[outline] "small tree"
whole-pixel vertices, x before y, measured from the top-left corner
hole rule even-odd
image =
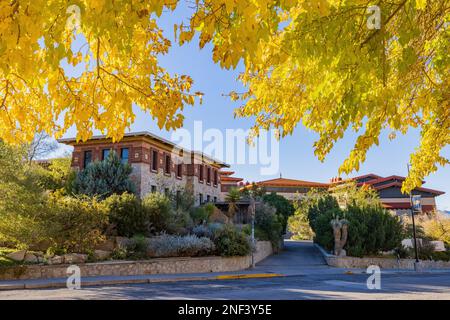
[[[289,217],[293,215],[295,211],[295,209],[291,202],[284,197],[276,194],[277,193],[272,193],[270,194],[266,194],[262,197],[263,201],[267,203],[276,209],[277,213],[281,219],[283,230],[286,230],[287,222]]]
[[[134,193],[135,191],[135,186],[130,177],[132,170],[131,166],[128,164],[123,164],[115,152],[110,152],[107,158],[100,162],[95,162],[90,164],[83,170],[78,173],[74,183],[74,192],[78,194],[83,194],[91,196],[97,196],[101,198],[105,198],[113,194],[121,194],[125,192]]]
[[[225,198],[225,199],[228,203],[228,215],[230,219],[233,219],[235,214],[237,210],[237,202],[241,199],[241,195],[240,191],[236,188],[231,188]]]

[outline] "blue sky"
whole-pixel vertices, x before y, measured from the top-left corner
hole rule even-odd
[[[236,128],[249,129],[252,124],[252,119],[234,119],[233,110],[239,106],[239,102],[234,102],[222,95],[234,91],[242,91],[242,87],[236,78],[242,66],[233,71],[223,70],[213,63],[211,47],[207,46],[202,50],[198,49],[198,42],[194,41],[189,44],[180,47],[174,42],[168,55],[161,57],[160,64],[172,73],[191,75],[195,83],[192,92],[199,91],[205,93],[203,104],[185,108],[184,112],[185,118],[184,128],[192,130],[194,121],[202,120],[204,129],[215,128],[224,131],[228,128]],[[280,142],[280,171],[283,177],[296,179],[326,182],[332,177],[337,176],[338,168],[350,151],[356,138],[354,132],[349,132],[334,148],[322,164],[313,154],[313,143],[317,138],[316,134],[299,125],[291,136],[283,138]],[[394,175],[406,175],[409,155],[418,145],[420,135],[418,130],[412,130],[405,135],[397,134],[397,138],[391,142],[388,138],[389,132],[383,132],[380,138],[380,145],[371,149],[368,153],[366,162],[362,165],[359,172],[351,175],[374,173],[383,176]],[[444,191],[447,193],[437,198],[438,209],[450,210],[450,169],[447,165],[425,179],[427,183],[423,186]],[[171,137],[171,132],[160,131],[149,115],[142,112],[139,108],[135,107],[137,118],[130,131],[149,131],[167,138]],[[232,170],[236,172],[236,176],[242,177],[250,182],[278,177],[279,173],[272,176],[260,176],[260,166],[256,165],[232,165]],[[173,23],[180,23],[187,13],[185,8],[179,8],[173,13],[164,13],[161,20],[167,38],[173,39]],[[64,137],[75,137],[75,129],[71,128]],[[441,154],[450,159],[450,147],[447,147]]]

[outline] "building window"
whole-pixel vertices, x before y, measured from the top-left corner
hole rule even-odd
[[[203,182],[204,178],[204,167],[203,165],[199,165],[199,181]]]
[[[218,174],[217,170],[214,170],[214,185],[217,185],[218,183]]]
[[[152,185],[151,188],[151,193],[156,193],[156,189],[157,190],[155,185]]]
[[[216,196],[212,199],[215,199],[213,200],[215,204],[217,201],[217,197]]]
[[[177,177],[181,178],[182,176],[183,169],[183,165],[182,164],[178,164],[177,167]]]
[[[103,149],[102,152],[102,160],[103,160],[107,159],[110,153],[111,149]]]
[[[170,172],[171,160],[169,155],[166,155],[165,158],[165,171],[164,169],[165,174],[170,174]]]
[[[90,150],[86,151],[84,151],[84,168],[86,168],[92,161],[92,151]]]
[[[129,155],[129,149],[127,148],[122,148],[121,151],[121,163],[124,164],[128,163]]]
[[[152,152],[152,170],[154,171],[158,171],[158,151],[154,150]]]
[[[203,195],[201,192],[199,195],[199,203],[202,204],[203,202]]]
[[[211,182],[211,168],[207,168],[207,183],[210,184]]]
[[[209,204],[210,200],[210,195],[207,195],[207,198],[206,200]]]

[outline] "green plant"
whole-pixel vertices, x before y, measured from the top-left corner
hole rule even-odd
[[[344,248],[348,255],[360,257],[366,255],[375,255],[382,251],[389,251],[400,247],[401,241],[404,237],[403,227],[398,217],[393,216],[379,205],[371,196],[365,197],[364,193],[357,197],[348,196],[351,200],[345,209],[341,209],[336,199],[333,195],[317,192],[301,206],[301,210],[306,210],[310,225],[315,234],[314,240],[323,247],[328,250],[332,250],[334,246],[334,240],[333,231],[329,221],[337,217],[344,218],[348,221],[348,237],[346,246]]]
[[[109,221],[111,225],[115,226],[118,235],[123,236],[130,237],[136,234],[148,235],[151,231],[152,224],[149,218],[148,218],[139,198],[137,198],[134,194],[124,193],[120,195],[114,194],[103,201],[108,209],[109,215]]]
[[[294,205],[288,200],[284,197],[275,193],[269,193],[271,194],[266,194],[262,196],[263,201],[276,209],[277,215],[281,218],[280,220],[282,224],[282,230],[286,230],[288,222],[289,217],[293,215],[295,211]]]
[[[110,152],[108,156],[105,160],[91,163],[83,170],[78,173],[73,186],[74,193],[92,196],[97,196],[104,199],[113,194],[121,194],[125,192],[134,193],[135,187],[130,177],[132,170],[131,165],[122,163],[116,152]]]
[[[215,250],[214,243],[209,238],[203,237],[198,237],[195,235],[189,235],[183,236],[162,234],[162,235],[149,239],[148,254],[151,257],[179,257],[202,256],[213,254]]]
[[[94,249],[96,245],[104,240],[103,232],[107,226],[108,220],[107,207],[95,198],[90,198],[85,196],[71,197],[52,194],[49,199],[47,207],[49,207],[44,220],[42,220],[46,227],[46,233],[47,239],[53,243],[54,250],[59,250],[65,252],[69,252],[88,253]]]
[[[127,246],[127,251],[128,255],[136,259],[140,259],[146,257],[149,244],[149,243],[148,239],[141,235],[134,235],[130,240],[130,241]]]
[[[173,228],[173,225],[176,220],[176,218],[172,209],[170,199],[163,194],[159,193],[150,193],[142,199],[142,205],[147,221],[152,224],[156,232],[166,231],[171,228]]]
[[[192,208],[191,214],[192,220],[193,218],[194,223],[198,224],[201,223],[206,222],[210,219],[208,218],[213,214],[215,207],[216,206],[212,203],[208,203],[204,205],[193,209]]]
[[[249,240],[247,236],[243,232],[239,232],[236,228],[230,225],[224,225],[224,227],[216,230],[214,234],[214,243],[218,252],[222,256],[244,256],[250,254],[251,250],[251,245]]]
[[[283,227],[278,215],[276,209],[268,204],[263,202],[256,206],[255,217],[255,237],[260,240],[264,240],[271,241],[272,245],[275,250],[278,250],[281,242],[283,231]]]
[[[235,214],[237,210],[237,202],[241,199],[241,195],[240,191],[236,188],[231,188],[225,198],[225,201],[228,202],[228,218],[233,219]]]
[[[39,179],[28,162],[24,161],[26,157],[26,150],[21,147],[15,147],[9,146],[0,141],[0,243],[6,243],[11,246],[24,248],[28,248],[32,244],[40,242],[45,236],[45,223],[41,224],[42,216],[46,210],[46,197],[43,190],[39,184]]]

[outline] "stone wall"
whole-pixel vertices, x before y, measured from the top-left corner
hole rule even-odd
[[[322,248],[316,244],[315,245],[321,252],[328,265],[333,267],[346,268],[363,268],[365,269],[371,265],[375,265],[380,267],[382,269],[397,269],[414,270],[414,259],[403,259],[381,258],[371,258],[363,257],[365,258],[351,257],[340,257],[333,255],[329,254]],[[419,268],[422,269],[450,269],[450,262],[441,261],[437,261],[423,260],[425,261],[420,261]]]
[[[179,273],[183,274],[194,273],[224,272],[244,270],[251,266],[251,256],[235,257],[214,257],[159,258],[150,260],[134,261],[110,261],[98,263],[92,263],[80,264],[81,276],[105,276],[109,275],[122,276],[135,275],[158,274],[172,274]],[[68,265],[29,265],[14,267],[0,268],[0,280],[29,279],[38,279],[61,278],[67,277],[66,272]],[[255,256],[255,261],[258,262],[272,254],[272,248],[270,242],[266,241],[258,241]]]

